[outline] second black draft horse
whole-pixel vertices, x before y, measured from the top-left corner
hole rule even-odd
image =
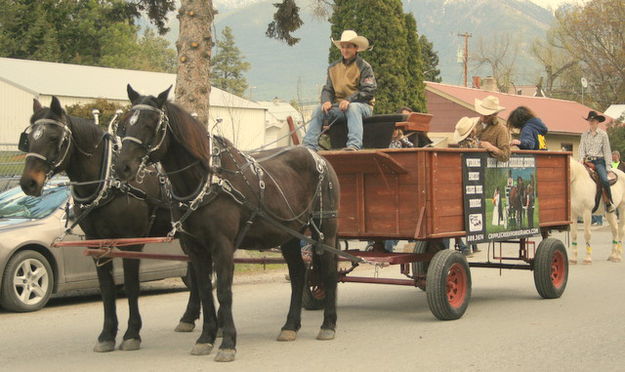
[[[103,239],[157,236],[165,236],[170,229],[170,217],[169,206],[155,174],[146,176],[141,185],[135,183],[131,185],[134,192],[132,196],[117,188],[104,189],[104,183],[110,164],[107,160],[111,139],[105,131],[90,120],[68,115],[54,96],[49,107],[44,107],[35,99],[33,105],[33,113],[29,125],[20,138],[20,150],[27,152],[24,168],[20,183],[22,189],[27,195],[40,196],[45,183],[52,175],[65,171],[72,182],[83,183],[72,187],[75,214],[80,226],[88,239]],[[104,312],[104,324],[93,351],[105,352],[114,350],[118,324],[116,309],[116,288],[113,276],[113,261],[96,265]],[[140,331],[142,324],[138,302],[140,286],[139,271],[140,260],[135,259],[123,259],[124,275],[124,285],[129,305],[128,327],[119,350],[135,350],[140,348]],[[189,276],[191,292],[187,309],[175,330],[181,332],[193,331],[195,319],[199,319],[200,303],[192,272]],[[140,252],[144,245],[133,245],[121,249]],[[109,172],[108,177],[115,176]]]
[[[279,245],[287,263],[291,282],[291,297],[288,315],[278,337],[278,341],[294,341],[300,328],[302,299],[306,268],[301,253],[300,242],[292,232],[302,233],[308,227],[314,239],[336,248],[337,238],[337,213],[339,202],[339,183],[332,166],[322,157],[303,147],[282,148],[247,154],[238,150],[225,138],[209,135],[205,127],[180,107],[167,101],[170,88],[156,96],[142,96],[128,85],[127,89],[133,113],[120,123],[120,129],[125,131],[122,149],[117,165],[122,178],[133,179],[146,163],[160,162],[171,182],[177,207],[174,224],[188,249],[198,280],[204,316],[203,331],[190,353],[197,355],[210,354],[215,341],[218,325],[223,326],[223,339],[216,356],[215,361],[233,361],[236,353],[236,332],[232,312],[233,256],[236,248],[249,249],[268,249]],[[313,266],[326,290],[323,321],[317,339],[329,340],[335,337],[336,318],[337,256],[318,247],[313,257]],[[216,315],[212,296],[203,296],[211,292],[210,269],[213,265],[217,276],[217,296],[220,309]]]

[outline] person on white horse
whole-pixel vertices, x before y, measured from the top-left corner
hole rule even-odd
[[[596,205],[595,196],[596,185],[582,163],[572,159],[570,168],[571,176],[571,217],[573,222],[571,232],[571,253],[569,260],[571,264],[577,264],[577,220],[579,216],[583,216],[584,226],[584,235],[586,243],[586,255],[582,263],[587,264],[592,264],[591,229],[591,216]],[[600,202],[596,214],[603,214],[605,209],[607,219],[611,228],[613,239],[612,252],[607,261],[616,262],[621,262],[622,249],[622,240],[625,233],[625,218],[621,218],[617,225],[616,216],[613,212],[616,207],[623,216],[625,212],[625,174],[617,169],[612,171],[618,176],[618,180],[611,188],[610,193],[615,199],[611,197],[612,211],[608,210],[608,205],[604,207]],[[595,139],[601,138],[600,133],[606,133],[597,127],[598,123],[605,120],[603,116],[591,111],[586,119],[590,122],[591,129],[582,135],[581,147],[587,146],[589,142],[585,142],[584,134],[591,135]],[[606,146],[608,151],[603,150],[604,143],[601,143],[602,159],[605,160],[605,156],[610,155],[608,142]],[[584,159],[588,151],[580,147],[580,159]],[[593,126],[596,133],[591,133]],[[603,140],[607,142],[607,135]],[[605,161],[599,162],[605,164]]]
[[[611,152],[610,145],[607,133],[598,127],[599,123],[605,121],[605,116],[597,114],[595,111],[590,111],[586,119],[589,123],[589,129],[582,133],[579,149],[579,154],[582,161],[594,164],[595,170],[600,179],[600,183],[607,195],[606,206],[606,213],[612,213],[616,210],[613,201],[608,178],[608,172],[611,168]]]

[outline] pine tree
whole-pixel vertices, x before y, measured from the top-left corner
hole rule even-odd
[[[334,0],[333,14],[330,18],[332,38],[340,38],[342,30],[351,29],[368,38],[373,46],[372,50],[359,53],[372,67],[377,80],[378,88],[376,95],[375,113],[391,113],[406,105],[414,105],[416,109],[423,109],[424,105],[423,94],[423,86],[414,80],[422,80],[417,71],[419,63],[414,61],[408,54],[417,53],[418,47],[414,44],[409,46],[409,33],[406,25],[407,19],[403,12],[401,0],[370,0],[365,2],[358,0]],[[338,49],[332,45],[330,51],[330,62],[336,61],[341,57]],[[415,39],[416,29],[415,24],[414,33],[410,37]]]
[[[420,47],[421,51],[421,55],[423,63],[423,73],[425,81],[437,82],[441,82],[440,70],[438,68],[439,58],[437,52],[433,48],[433,44],[427,39],[425,35],[421,35],[419,38]]]
[[[243,74],[245,71],[249,70],[250,66],[248,62],[243,61],[244,57],[241,56],[240,51],[236,46],[234,41],[234,37],[230,28],[226,26],[222,32],[223,40],[216,41],[216,51],[211,62],[212,67],[211,76],[211,82],[213,86],[239,96],[243,95],[248,86],[247,81]]]
[[[406,99],[407,106],[418,112],[426,112],[426,99],[425,99],[423,66],[424,62],[422,56],[421,45],[417,31],[417,26],[415,18],[410,12],[405,15],[405,25],[407,32],[407,41],[408,47],[406,81],[407,84]]]

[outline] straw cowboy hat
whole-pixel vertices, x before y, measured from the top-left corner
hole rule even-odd
[[[367,38],[363,36],[359,36],[355,31],[351,30],[345,30],[342,34],[340,40],[331,39],[335,46],[340,49],[342,42],[346,42],[351,43],[357,46],[357,51],[359,52],[367,50],[369,46],[369,42]]]
[[[474,110],[482,115],[488,116],[505,110],[505,107],[499,105],[499,99],[494,96],[488,96],[482,100],[478,99],[475,99]]]
[[[472,131],[479,121],[481,119],[478,117],[470,118],[466,117],[462,117],[457,123],[455,127],[455,130],[453,134],[453,139],[455,143],[459,143],[469,136]]]
[[[585,119],[585,120],[589,121],[591,120],[595,120],[599,122],[604,122],[606,118],[602,115],[600,115],[596,112],[594,111],[590,111]]]

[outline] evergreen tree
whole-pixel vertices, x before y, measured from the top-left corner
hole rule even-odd
[[[426,106],[425,91],[423,68],[424,60],[423,62],[420,39],[417,30],[417,26],[415,18],[410,12],[405,15],[405,25],[407,32],[407,41],[408,47],[406,79],[407,89],[406,94],[406,99],[407,105],[417,112],[426,112]]]
[[[373,47],[370,51],[361,53],[362,57],[372,65],[378,86],[375,109],[375,113],[389,113],[394,112],[400,107],[410,104],[422,109],[423,105],[419,100],[418,95],[410,94],[409,90],[414,89],[422,93],[423,87],[413,87],[409,86],[418,76],[410,77],[409,58],[410,50],[414,53],[416,46],[408,47],[408,31],[406,27],[406,18],[403,12],[401,0],[370,0],[366,2],[358,0],[334,0],[333,14],[330,18],[331,32],[334,39],[340,38],[341,32],[347,29],[355,30],[358,34],[369,38]],[[333,45],[330,50],[330,62],[340,59],[340,51]]]
[[[238,96],[243,96],[248,84],[246,79],[243,74],[245,71],[249,70],[250,66],[248,62],[243,61],[240,51],[236,46],[234,41],[234,37],[230,28],[226,26],[222,32],[223,39],[216,42],[216,51],[212,61],[211,81],[212,85]]]
[[[423,63],[423,76],[426,81],[437,82],[441,82],[440,70],[438,68],[439,58],[437,52],[433,48],[433,44],[427,39],[425,35],[421,35],[419,38],[419,42],[421,51],[421,56]]]
[[[0,56],[13,58],[30,59],[56,62],[95,65],[124,68],[143,68],[155,71],[169,71],[173,69],[171,60],[175,58],[175,52],[169,48],[166,40],[149,33],[146,40],[158,39],[157,45],[160,50],[148,52],[148,46],[141,43],[137,35],[139,28],[133,23],[142,8],[148,10],[149,3],[153,3],[154,9],[167,9],[169,1],[158,3],[153,0],[147,1],[129,2],[122,0],[85,0],[81,1],[69,0],[0,0],[0,8],[4,10],[0,15]],[[170,60],[166,63],[162,59],[152,59],[157,55],[162,55]]]

